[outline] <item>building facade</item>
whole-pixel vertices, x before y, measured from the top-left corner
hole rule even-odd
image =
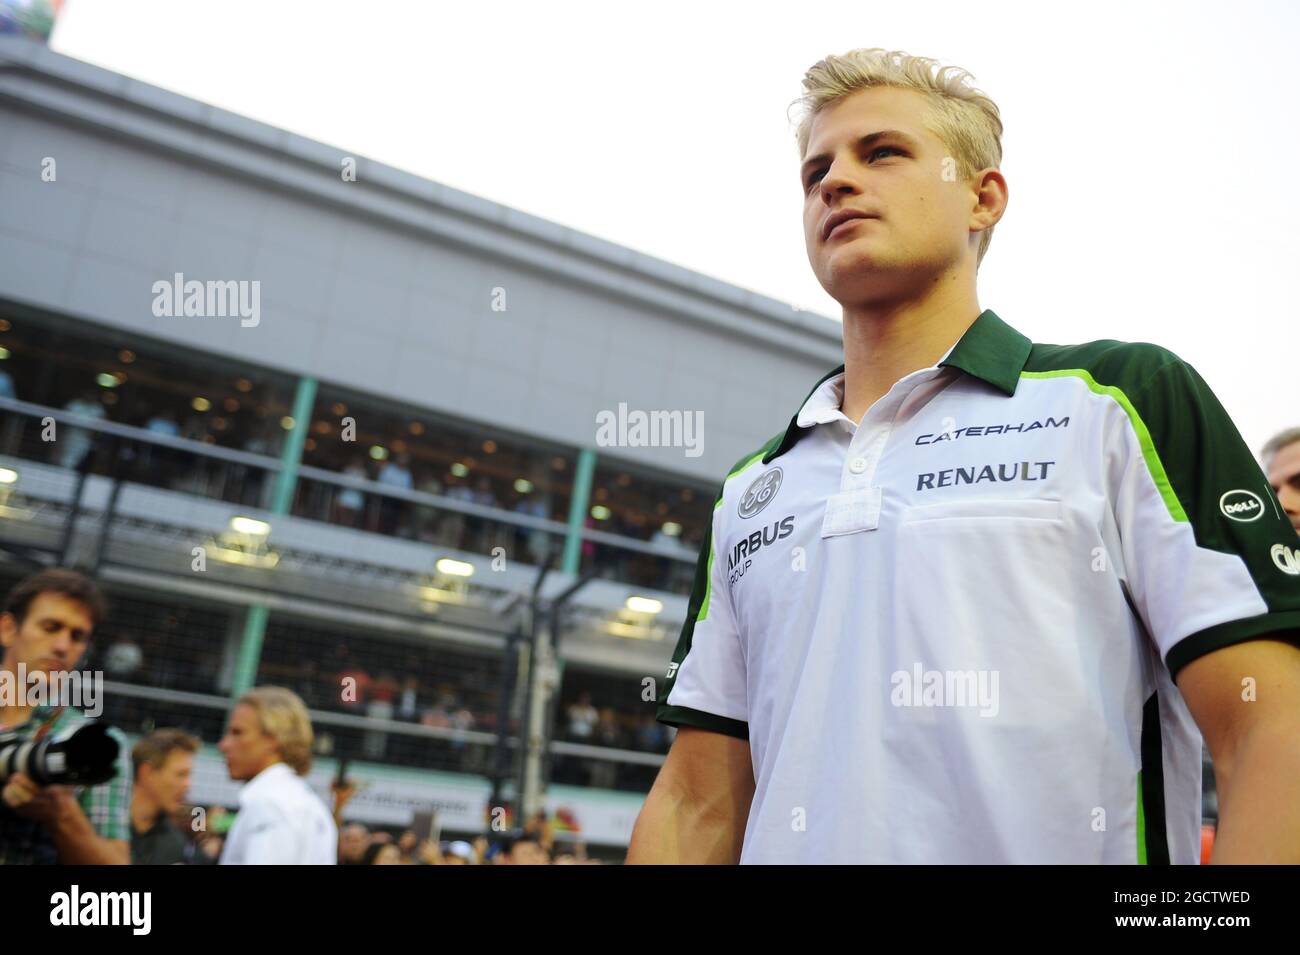
[[[94,568],[115,605],[92,658],[114,688],[107,715],[128,731],[183,724],[215,744],[232,695],[257,682],[295,687],[314,709],[324,768],[341,756],[419,797],[420,783],[477,793],[489,779],[527,786],[518,739],[543,737],[548,790],[607,817],[600,840],[618,842],[667,747],[644,685],[664,671],[684,615],[694,563],[718,486],[730,465],[784,426],[789,410],[840,356],[838,323],[372,161],[61,56],[22,38],[0,38],[0,562],[0,584],[55,558]],[[195,798],[225,798],[215,761]],[[392,823],[392,802],[356,811]]]

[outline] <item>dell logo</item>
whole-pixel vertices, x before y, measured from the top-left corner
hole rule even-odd
[[[1233,520],[1244,522],[1249,522],[1259,519],[1265,512],[1264,504],[1261,498],[1253,492],[1246,490],[1232,490],[1222,495],[1220,499],[1220,509],[1225,516]]]

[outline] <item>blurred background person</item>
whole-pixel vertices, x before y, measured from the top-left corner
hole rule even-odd
[[[131,804],[131,865],[171,865],[187,862],[187,838],[173,824],[171,817],[183,804],[188,793],[195,755],[201,745],[198,739],[178,729],[159,729],[140,739],[132,750],[134,777]]]
[[[366,850],[363,857],[362,864],[367,865],[398,865],[402,864],[401,852],[397,844],[390,842],[374,842]]]
[[[409,506],[408,502],[398,498],[384,497],[381,504],[379,533],[389,535],[401,532],[402,536],[408,536],[409,529],[405,520]],[[413,479],[410,469],[410,458],[406,453],[400,453],[389,459],[380,470],[377,482],[386,486],[408,491],[413,489]]]
[[[466,865],[479,864],[474,850],[470,843],[458,840],[448,843],[443,851],[442,858],[443,864],[456,865]]]
[[[244,694],[234,706],[226,734],[218,746],[225,758],[232,779],[247,782],[239,797],[239,812],[227,838],[221,859],[221,864],[337,864],[338,833],[328,808],[303,779],[310,767],[313,735],[307,709],[297,695],[281,687],[259,687]]]
[[[502,840],[499,850],[493,858],[494,864],[509,865],[548,865],[550,860],[537,835],[529,832],[520,832]]]
[[[365,499],[361,490],[351,487],[344,487],[337,492],[334,502],[335,510],[333,517],[335,522],[350,527],[358,527],[362,512],[365,506]],[[363,461],[354,458],[344,469],[343,474],[359,480],[369,479]]]
[[[340,833],[338,856],[339,865],[360,865],[370,844],[370,833],[366,826],[360,823],[353,822],[344,825]]]
[[[1262,463],[1268,480],[1293,525],[1300,533],[1300,426],[1282,431],[1267,442],[1261,452]]]
[[[58,447],[58,462],[62,468],[76,469],[92,448],[94,440],[92,434],[87,430],[60,424],[56,436],[56,443]],[[105,418],[105,411],[98,399],[98,395],[92,390],[88,390],[64,404],[64,410],[86,418],[101,419]]]
[[[401,853],[403,864],[413,864],[417,862],[417,851],[419,847],[419,838],[413,830],[407,829],[402,832],[397,841],[397,845]]]

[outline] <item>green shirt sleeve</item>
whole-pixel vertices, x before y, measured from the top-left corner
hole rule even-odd
[[[1300,539],[1276,498],[1260,466],[1217,397],[1194,367],[1171,355],[1133,390],[1134,421],[1160,501],[1149,495],[1151,518],[1136,528],[1137,575],[1144,579],[1148,607],[1165,606],[1157,614],[1157,632],[1171,675],[1202,655],[1248,639],[1275,636],[1300,644]],[[1179,525],[1191,533],[1188,547],[1180,547]],[[1247,613],[1234,608],[1250,603],[1256,609]],[[1171,633],[1186,634],[1170,640]]]
[[[78,798],[80,806],[98,835],[105,839],[130,841],[130,807],[133,770],[130,755],[130,745],[120,730],[113,728],[108,733],[118,743],[117,772],[113,779],[96,786],[83,787]]]

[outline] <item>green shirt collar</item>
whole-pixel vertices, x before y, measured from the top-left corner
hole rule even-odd
[[[939,363],[940,367],[955,367],[990,384],[1009,396],[1014,394],[1032,346],[1031,341],[1006,323],[990,309],[985,309],[963,335],[946,359]],[[766,464],[787,451],[811,428],[800,428],[797,422],[799,409],[824,382],[846,370],[842,364],[821,378],[812,388],[792,417],[782,437],[761,461]]]

